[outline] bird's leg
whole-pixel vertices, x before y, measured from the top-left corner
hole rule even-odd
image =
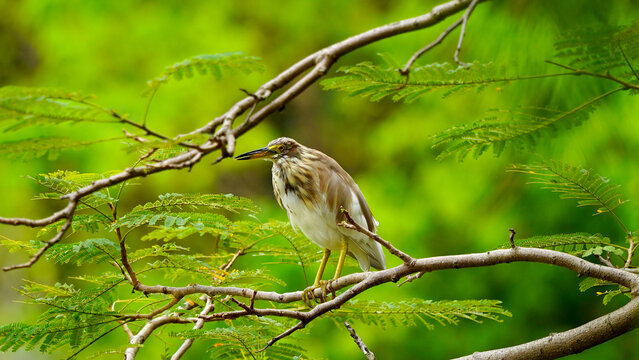
[[[345,259],[348,251],[348,244],[346,240],[342,239],[340,246],[340,254],[337,265],[334,277],[331,281],[335,281],[336,280],[340,277]],[[334,299],[336,295],[334,290],[330,289]],[[330,288],[330,281],[327,285],[327,288]],[[324,297],[325,295],[325,291],[323,293]]]
[[[320,286],[320,282],[331,252],[329,249],[324,249],[324,252],[323,257],[312,287],[316,288]]]
[[[346,240],[342,239],[340,246],[340,255],[338,261],[336,271],[333,280],[335,280],[339,278],[341,274],[343,266],[348,250],[348,244]]]
[[[321,280],[327,263],[331,252],[329,249],[324,249],[323,257],[314,282],[312,286],[308,287],[303,291],[302,295],[302,299],[311,309],[313,306],[311,301],[317,299],[314,294],[314,290],[321,287],[322,289],[322,294],[319,302],[325,301],[326,297],[325,295],[327,282]]]

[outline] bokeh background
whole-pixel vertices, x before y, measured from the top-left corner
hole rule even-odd
[[[619,214],[633,230],[637,227],[639,188],[639,134],[637,98],[621,93],[607,99],[583,125],[541,142],[533,153],[506,152],[496,159],[490,153],[478,159],[436,161],[437,149],[432,149],[429,136],[454,125],[480,119],[488,109],[532,105],[569,109],[612,87],[610,83],[586,78],[570,77],[512,83],[508,86],[443,98],[436,92],[409,105],[346,98],[340,92],[324,92],[317,84],[237,141],[237,153],[260,147],[275,137],[288,136],[335,158],[357,181],[380,224],[379,234],[410,254],[420,257],[486,251],[506,243],[510,227],[517,229],[517,237],[583,231],[603,234],[623,245],[625,239],[612,218],[597,215],[530,184],[520,175],[504,172],[511,163],[533,161],[538,155],[590,168],[622,185],[624,196],[632,201],[619,209]],[[0,9],[0,84],[63,88],[97,96],[96,102],[139,120],[143,114],[145,82],[161,73],[165,67],[195,55],[239,51],[262,58],[268,70],[261,74],[229,76],[219,82],[205,76],[164,85],[159,91],[149,113],[149,127],[167,134],[178,134],[197,128],[224,111],[243,96],[239,88],[252,90],[307,54],[345,38],[377,26],[428,12],[438,1],[222,1],[97,1],[3,0]],[[499,299],[514,316],[500,323],[463,321],[457,326],[389,328],[352,324],[378,358],[445,358],[521,343],[580,325],[626,303],[623,296],[604,306],[594,292],[580,293],[574,272],[541,264],[509,264],[487,268],[437,272],[400,288],[388,283],[362,295],[362,299],[393,300],[415,297],[437,300],[482,298]],[[524,75],[558,71],[543,61],[554,57],[553,43],[570,29],[630,24],[638,15],[631,1],[492,1],[479,5],[470,20],[461,59],[501,64]],[[211,167],[212,157],[196,165],[192,171],[167,171],[138,181],[124,193],[123,207],[149,201],[164,193],[232,193],[252,198],[263,210],[260,219],[287,219],[272,197],[269,163],[226,161]],[[64,153],[55,160],[11,161],[0,159],[0,215],[39,218],[57,209],[59,204],[30,200],[41,190],[25,176],[62,169],[93,173],[123,168],[135,162],[135,155],[122,151],[122,145],[114,142]],[[34,319],[42,308],[23,304],[16,289],[24,279],[53,283],[85,269],[63,268],[40,260],[33,268],[0,274],[0,316],[4,323]],[[328,75],[333,77],[338,67],[365,61],[381,62],[378,53],[385,53],[402,63],[454,21],[450,19],[435,27],[380,41],[341,58]],[[345,329],[329,320],[321,320],[300,338],[313,358],[362,358]],[[0,140],[8,141],[41,134],[63,134],[82,139],[121,135],[121,126],[65,125],[0,134]],[[571,357],[576,359],[639,358],[636,332]],[[457,41],[457,31],[440,46],[420,59],[421,64],[450,61]],[[276,291],[291,291],[305,286],[296,268],[285,268],[286,287],[273,286]],[[25,241],[33,238],[36,231],[0,225],[0,235]],[[164,349],[160,341],[150,340],[142,351],[145,358],[156,358]],[[107,337],[96,349],[121,346],[126,338],[122,331]],[[1,248],[0,261],[3,266],[25,260],[24,254],[11,254]],[[8,359],[49,358],[41,353],[1,354]],[[182,240],[187,245],[206,252],[206,238]],[[207,346],[198,344],[188,358],[203,356]],[[387,255],[390,267],[400,262]],[[238,266],[254,266],[249,260]]]

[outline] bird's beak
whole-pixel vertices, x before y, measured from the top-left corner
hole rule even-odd
[[[235,157],[236,160],[246,160],[251,159],[268,158],[275,154],[275,152],[270,149],[266,147],[244,153]]]

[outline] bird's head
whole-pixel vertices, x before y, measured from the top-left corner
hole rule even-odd
[[[301,145],[291,138],[282,137],[271,141],[266,147],[244,153],[235,157],[236,160],[261,159],[275,161],[283,157],[296,156],[299,152]]]

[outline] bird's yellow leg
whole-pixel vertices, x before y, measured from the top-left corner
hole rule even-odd
[[[314,288],[316,288],[320,286],[320,282],[331,252],[329,249],[324,249],[323,257],[314,282],[312,286]]]
[[[312,286],[308,287],[303,291],[302,295],[302,299],[311,309],[313,306],[312,301],[316,299],[314,294],[314,290],[321,287],[322,289],[322,294],[319,301],[324,301],[326,297],[325,294],[326,282],[321,280],[322,277],[331,252],[329,249],[324,249],[323,257],[314,282]]]
[[[335,274],[333,280],[335,280],[339,278],[341,274],[343,266],[348,250],[348,245],[347,241],[343,239],[341,243],[340,250],[340,254]]]

